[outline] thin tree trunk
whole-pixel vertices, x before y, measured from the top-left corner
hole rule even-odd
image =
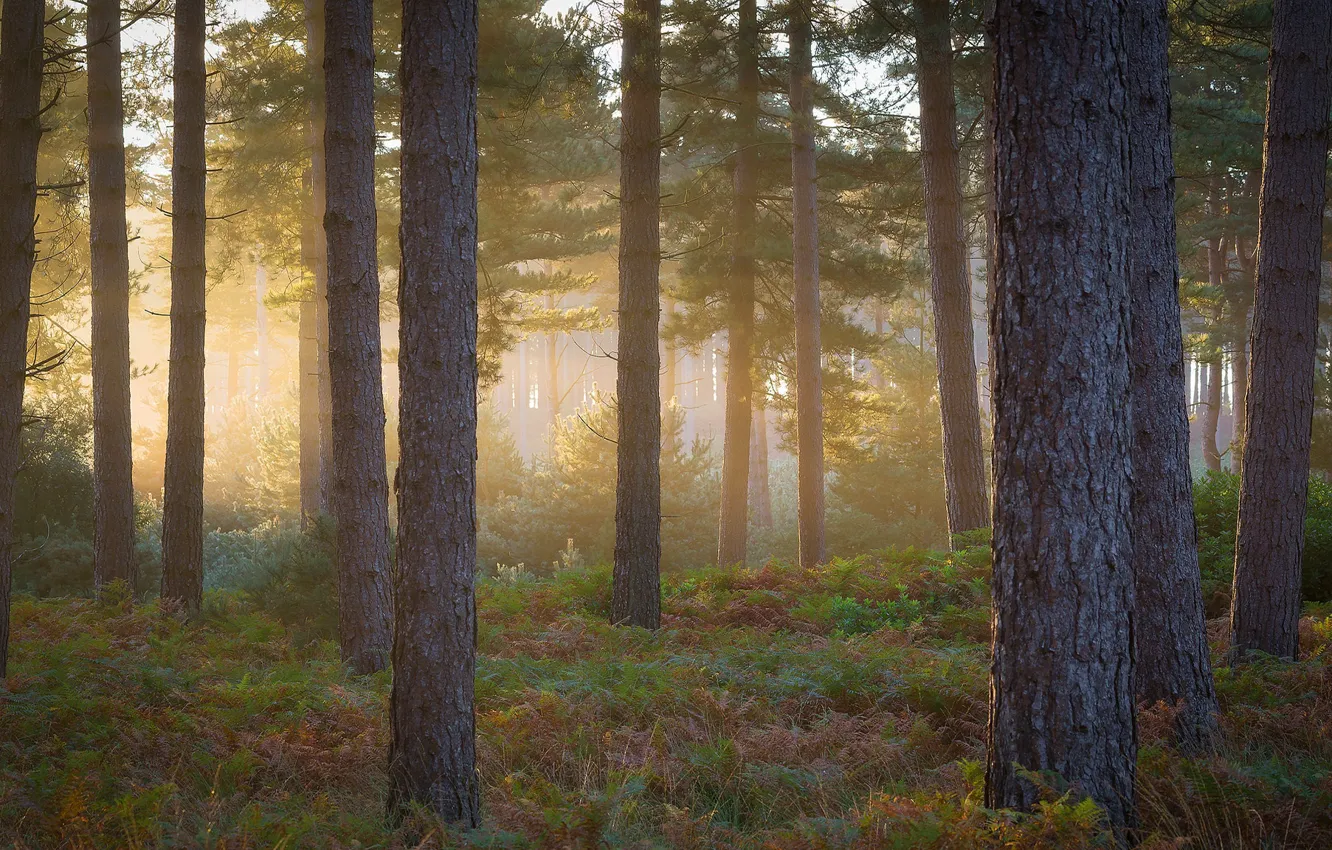
[[[740,0],[737,39],[737,152],[733,178],[734,190],[733,215],[734,239],[730,275],[727,350],[727,380],[721,498],[720,503],[718,566],[745,563],[748,525],[750,438],[753,425],[752,383],[755,294],[755,227],[757,200],[757,152],[759,68],[759,37],[756,0]]]
[[[766,529],[772,527],[773,522],[770,483],[766,410],[761,397],[756,399],[753,411],[753,435],[751,439],[750,481],[749,486],[750,510],[756,527]]]
[[[34,263],[37,153],[41,134],[39,117],[43,59],[44,3],[39,0],[4,0],[0,23],[0,151],[5,152],[0,158],[0,681],[7,670],[15,488],[20,448],[20,431],[27,362],[27,347],[32,272]]]
[[[1292,660],[1298,653],[1298,626],[1313,404],[1323,215],[1328,144],[1328,114],[1332,104],[1332,1],[1276,0],[1274,12],[1260,207],[1256,300],[1251,341],[1251,377],[1247,409],[1245,462],[1243,466],[1231,617],[1232,657],[1237,661],[1253,650]]]
[[[676,398],[678,384],[678,351],[668,339],[665,345],[665,366],[663,372],[664,391],[662,396],[665,404]],[[664,305],[665,321],[669,321],[675,312],[675,303],[673,299],[667,298]]]
[[[1124,5],[1073,0],[998,0],[996,11],[995,153],[997,224],[997,271],[991,317],[996,359],[995,410],[994,628],[986,807],[1032,809],[1043,796],[1026,771],[1052,771],[1101,806],[1120,836],[1133,825],[1136,740],[1132,638],[1134,614],[1131,525],[1129,317],[1129,133]]]
[[[790,46],[790,91],[792,158],[794,302],[797,416],[798,492],[797,497],[799,566],[810,569],[825,561],[823,418],[821,359],[816,157],[813,112],[813,74],[810,0],[794,0],[787,27]]]
[[[546,333],[547,398],[548,402],[549,422],[552,432],[558,425],[562,400],[559,369],[560,361],[558,342],[558,336],[555,332]],[[546,298],[547,308],[552,311],[557,307],[554,295],[548,294]]]
[[[307,209],[306,222],[308,253],[305,261],[313,276],[317,354],[318,429],[319,437],[319,513],[330,512],[333,468],[332,392],[329,362],[329,321],[327,283],[327,245],[322,215],[326,207],[326,173],[324,145],[326,108],[323,76],[324,54],[324,0],[305,0],[306,66],[309,83],[309,120],[307,128],[307,142],[310,152],[310,191],[306,199]]]
[[[475,828],[480,819],[480,789],[476,766],[474,699],[476,620],[474,574],[476,562],[477,342],[477,147],[476,138],[478,16],[477,0],[404,0],[401,62],[402,108],[400,338],[400,461],[397,477],[399,527],[393,654],[394,679],[390,703],[389,810],[396,818],[412,803],[421,804],[444,820]]]
[[[206,226],[205,199],[206,167],[205,153],[206,15],[204,0],[177,0],[174,18],[172,215],[171,312],[170,358],[162,539],[162,597],[180,603],[188,613],[197,613],[202,603],[203,485],[205,422],[205,320],[206,298],[205,238]]]
[[[94,583],[99,591],[110,582],[126,581],[132,589],[136,578],[129,341],[129,269],[127,229],[119,0],[88,0],[88,166],[91,272],[94,510]]]
[[[1202,424],[1202,455],[1207,469],[1212,472],[1219,472],[1221,468],[1220,453],[1218,446],[1218,435],[1222,398],[1223,381],[1222,376],[1222,364],[1219,358],[1205,364],[1206,374],[1206,387],[1207,393]]]
[[[325,0],[327,121],[325,143],[328,193],[324,224],[327,238],[330,382],[336,389],[332,414],[333,450],[332,512],[336,522],[339,580],[339,629],[342,658],[359,674],[386,669],[392,649],[389,522],[381,352],[375,194],[374,62],[372,0]]]
[[[1237,311],[1238,336],[1233,357],[1233,377],[1234,385],[1232,391],[1235,431],[1231,449],[1232,455],[1231,470],[1238,475],[1242,470],[1244,451],[1250,361],[1249,352],[1250,323],[1249,316],[1254,297],[1255,261],[1252,251],[1242,239],[1236,238],[1236,251],[1243,287],[1243,295]]]
[[[1144,0],[1129,5],[1125,31],[1129,73],[1128,88],[1133,137],[1130,234],[1131,364],[1134,571],[1136,594],[1136,689],[1139,700],[1151,704],[1163,701],[1177,709],[1176,728],[1179,744],[1190,750],[1206,747],[1217,731],[1217,706],[1208,647],[1198,559],[1189,454],[1189,440],[1175,234],[1168,56],[1169,29],[1166,0]]]
[[[304,529],[323,512],[320,484],[319,397],[318,389],[319,375],[316,307],[312,295],[300,303],[298,327],[299,345],[298,355],[299,431],[299,472],[301,523]]]
[[[660,499],[661,407],[659,394],[660,132],[660,68],[661,0],[626,0],[623,16],[619,276],[619,330],[617,370],[618,433],[612,622],[654,629],[660,625]]]
[[[916,43],[921,117],[921,153],[931,270],[934,329],[942,421],[945,482],[950,535],[990,526],[989,506],[980,417],[971,304],[972,297],[959,170],[949,0],[913,0],[917,21]]]

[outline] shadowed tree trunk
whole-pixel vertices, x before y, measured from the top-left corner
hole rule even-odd
[[[799,563],[802,568],[813,568],[825,560],[824,470],[818,239],[816,168],[813,110],[813,74],[810,0],[792,0],[787,33],[790,45],[790,93],[792,152],[793,240],[794,304],[797,414],[798,493],[797,498]]]
[[[1312,423],[1322,227],[1328,147],[1328,114],[1332,104],[1332,1],[1276,0],[1274,12],[1260,205],[1256,300],[1251,341],[1250,381],[1231,616],[1232,656],[1236,661],[1255,650],[1291,660],[1297,655],[1302,562]]]
[[[1233,375],[1232,406],[1235,425],[1231,449],[1232,454],[1231,469],[1237,474],[1242,471],[1247,413],[1247,404],[1249,377],[1249,316],[1254,297],[1255,261],[1251,246],[1241,238],[1236,238],[1237,259],[1240,269],[1244,295],[1238,310],[1239,336],[1235,343],[1233,359]]]
[[[730,275],[727,380],[721,501],[720,506],[718,566],[744,564],[747,546],[750,437],[753,426],[752,375],[755,292],[755,225],[757,201],[757,147],[759,74],[757,0],[740,0],[737,39],[737,152],[733,177],[734,191],[733,219],[734,235]]]
[[[476,138],[478,11],[476,0],[404,0],[401,63],[402,108],[400,336],[400,464],[396,473],[399,521],[392,692],[390,705],[389,810],[396,818],[412,803],[423,805],[443,820],[474,828],[480,820],[480,789],[476,766],[474,699],[476,619],[474,576],[476,560],[477,265],[477,149]]]
[[[392,645],[390,577],[390,551],[377,261],[375,191],[374,62],[372,0],[327,0],[325,8],[327,120],[325,144],[328,192],[324,224],[327,239],[330,383],[336,388],[332,413],[333,463],[332,512],[336,522],[339,580],[341,656],[360,674],[387,668]]]
[[[932,284],[932,300],[941,412],[947,509],[950,535],[990,526],[990,515],[980,417],[971,305],[972,297],[959,170],[949,0],[914,0],[921,121],[921,153]]]
[[[1129,131],[1123,4],[1067,0],[1000,0],[996,5],[995,155],[997,227],[997,270],[991,318],[996,360],[995,407],[994,627],[989,740],[985,800],[990,808],[1032,809],[1043,795],[1025,771],[1051,771],[1105,809],[1110,823],[1120,834],[1133,825],[1136,740],[1132,638],[1134,611],[1131,532],[1129,313]]]
[[[1205,465],[1209,471],[1216,472],[1221,470],[1220,453],[1218,446],[1218,433],[1222,399],[1223,382],[1222,377],[1222,364],[1218,354],[1218,358],[1204,365],[1206,377],[1206,397],[1201,426],[1202,453]]]
[[[660,473],[661,427],[659,332],[660,68],[661,0],[626,0],[623,20],[619,275],[617,370],[618,434],[612,622],[654,629],[660,625]]]
[[[172,207],[171,330],[162,538],[163,561],[161,595],[182,605],[188,612],[197,613],[202,601],[203,484],[205,424],[205,317],[206,295],[205,242],[206,219],[205,206],[205,63],[206,17],[204,0],[177,0],[174,19]]]
[[[119,0],[88,0],[88,171],[90,228],[94,482],[94,579],[97,589],[119,579],[133,587],[135,579],[134,511],[129,334],[129,275],[128,254]]]
[[[43,59],[44,3],[39,0],[4,0],[0,24],[0,151],[5,152],[0,158],[0,680],[7,670],[15,485],[19,461],[21,421],[26,370],[32,269],[34,264],[37,151],[41,133],[39,117]]]
[[[1130,236],[1131,364],[1134,569],[1137,607],[1136,642],[1137,698],[1152,705],[1161,700],[1178,709],[1176,724],[1178,740],[1187,750],[1204,747],[1215,735],[1217,703],[1213,682],[1200,580],[1189,456],[1189,436],[1178,284],[1170,114],[1167,0],[1142,0],[1129,5],[1125,31],[1129,73],[1128,94],[1133,133]]]

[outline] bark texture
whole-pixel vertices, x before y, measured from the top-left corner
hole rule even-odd
[[[206,21],[204,0],[177,0],[174,19],[172,212],[170,352],[162,540],[163,557],[161,595],[182,605],[189,613],[197,613],[202,601],[203,482],[205,426],[205,320],[206,298],[205,238],[206,224],[205,201],[205,57]]]
[[[402,147],[399,401],[401,459],[397,474],[399,519],[391,723],[389,809],[396,817],[411,802],[422,804],[447,821],[474,828],[480,819],[480,786],[476,770],[474,698],[476,616],[474,578],[476,555],[475,503],[477,380],[477,154],[476,131],[478,12],[476,0],[404,0],[400,79],[402,86]]]
[[[1031,809],[1042,796],[1025,771],[1051,771],[1102,806],[1120,835],[1133,824],[1136,738],[1132,640],[1134,611],[1131,533],[1129,314],[1129,127],[1123,3],[1084,4],[1075,0],[1000,0],[996,5],[995,155],[997,227],[997,270],[991,318],[996,360],[995,502],[993,651],[986,806]]]
[[[305,0],[306,62],[309,84],[307,138],[310,154],[310,181],[302,246],[308,250],[303,261],[313,277],[314,289],[314,334],[316,345],[319,454],[319,513],[331,513],[333,478],[332,386],[329,358],[328,260],[326,236],[323,230],[323,214],[326,208],[325,118],[326,102],[324,83],[324,0]]]
[[[129,343],[129,275],[126,215],[126,184],[119,0],[90,0],[87,7],[88,133],[88,175],[90,226],[93,425],[94,516],[94,581],[98,590],[117,579],[135,585],[134,512]]]
[[[1132,138],[1130,252],[1132,448],[1133,483],[1132,506],[1136,603],[1136,690],[1139,700],[1153,705],[1161,700],[1176,708],[1177,740],[1187,749],[1201,749],[1215,736],[1217,704],[1208,646],[1197,549],[1189,453],[1189,431],[1178,286],[1169,90],[1167,0],[1144,0],[1129,4],[1124,32],[1129,67],[1128,90]]]
[[[1332,0],[1276,0],[1274,12],[1260,205],[1256,300],[1251,341],[1250,381],[1231,616],[1232,656],[1236,661],[1255,650],[1291,660],[1298,654],[1298,624],[1312,420],[1322,226],[1328,146],[1328,116],[1332,103]]]
[[[618,433],[612,622],[654,629],[660,625],[660,473],[661,425],[659,332],[660,194],[660,66],[661,0],[626,0],[623,16],[619,274],[617,369]]]
[[[752,377],[755,298],[755,227],[757,203],[757,153],[759,66],[757,0],[740,0],[737,39],[737,150],[733,178],[733,243],[728,295],[727,374],[722,483],[720,504],[718,566],[727,566],[745,563],[749,514],[750,442],[753,425]]]
[[[389,528],[376,235],[373,19],[371,0],[327,0],[325,8],[327,120],[325,138],[327,189],[324,229],[327,237],[330,381],[333,388],[332,430],[333,434],[331,509],[337,525],[341,657],[359,674],[386,669],[392,649]]]
[[[971,304],[972,297],[959,168],[949,0],[914,0],[916,23],[917,76],[920,96],[922,165],[926,219],[931,268],[933,318],[942,421],[945,484],[950,535],[990,526],[990,510],[981,427]]]
[[[797,507],[799,563],[802,568],[811,569],[825,560],[824,454],[821,355],[816,160],[813,112],[813,68],[810,0],[796,0],[791,6],[788,27],[790,57],[790,93],[792,153],[794,308],[796,373],[798,482]]]
[[[0,150],[5,152],[0,158],[0,680],[7,669],[15,484],[19,461],[21,420],[27,361],[27,345],[32,271],[34,263],[37,152],[41,133],[39,119],[43,56],[44,3],[39,0],[4,0],[0,23]]]

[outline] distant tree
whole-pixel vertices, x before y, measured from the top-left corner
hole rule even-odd
[[[1212,675],[1201,587],[1189,455],[1189,437],[1175,239],[1174,172],[1171,144],[1167,0],[1145,0],[1129,4],[1125,30],[1132,145],[1130,248],[1131,362],[1134,574],[1136,578],[1136,688],[1139,699],[1152,704],[1162,700],[1178,709],[1177,728],[1180,742],[1191,749],[1205,745],[1215,733],[1217,704]]]
[[[204,0],[177,0],[174,16],[172,193],[171,330],[162,539],[162,598],[179,602],[188,612],[197,613],[202,603],[203,485],[205,423],[205,326],[206,292],[205,245],[206,13]]]
[[[386,669],[392,647],[389,528],[379,305],[380,292],[376,245],[373,8],[372,0],[325,0],[325,70],[327,102],[325,149],[326,185],[327,282],[329,318],[329,360],[332,395],[333,468],[331,502],[338,544],[340,638],[343,659],[361,674]]]
[[[1332,105],[1332,2],[1279,0],[1274,5],[1259,219],[1256,300],[1251,341],[1250,383],[1231,613],[1232,658],[1239,661],[1255,650],[1291,660],[1298,654],[1301,574],[1313,411],[1315,355],[1318,343],[1318,306],[1328,144],[1328,115]]]
[[[404,0],[402,33],[401,218],[399,463],[397,481],[399,526],[393,655],[394,678],[390,704],[389,812],[398,816],[411,804],[421,804],[443,819],[473,828],[480,820],[480,790],[476,767],[474,696],[476,620],[474,577],[476,563],[477,343],[477,124],[478,12],[476,0]]]
[[[659,330],[660,314],[660,192],[661,0],[626,0],[622,18],[620,222],[617,370],[618,441],[617,452],[616,523],[611,621],[655,630],[660,625],[661,489],[660,471],[661,427]]]
[[[985,800],[987,807],[1032,809],[1045,794],[1029,772],[1051,772],[1100,805],[1119,834],[1135,825],[1134,788],[1137,749],[1133,662],[1134,597],[1131,526],[1129,315],[1130,165],[1124,4],[1055,0],[998,0],[993,21],[996,54],[995,119],[997,263],[991,319],[995,349],[995,480],[992,684]]]
[[[19,463],[24,388],[27,371],[27,348],[31,285],[35,247],[34,221],[37,193],[37,156],[41,132],[40,119],[43,58],[44,4],[41,0],[4,0],[0,16],[0,150],[5,152],[0,158],[0,679],[7,669],[14,516],[15,481]]]

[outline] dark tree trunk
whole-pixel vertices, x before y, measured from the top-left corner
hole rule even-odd
[[[1137,603],[1136,644],[1136,689],[1139,700],[1152,704],[1163,701],[1177,709],[1177,738],[1187,750],[1205,746],[1216,732],[1216,705],[1200,580],[1189,456],[1189,436],[1176,254],[1168,56],[1169,31],[1166,0],[1144,0],[1129,4],[1125,31],[1129,73],[1128,89],[1133,138],[1130,208],[1131,365],[1134,571]]]
[[[1104,808],[1114,829],[1121,832],[1133,824],[1136,739],[1132,638],[1134,610],[1131,533],[1129,314],[1129,131],[1123,3],[1085,4],[1076,0],[999,0],[996,10],[995,153],[997,224],[997,272],[991,318],[996,360],[995,415],[994,630],[986,806],[1031,809],[1042,795],[1025,771],[1052,771]]]
[[[476,132],[478,18],[477,0],[404,0],[401,68],[402,106],[400,337],[400,463],[397,474],[399,520],[391,724],[389,809],[396,817],[411,803],[421,804],[445,820],[473,828],[480,820],[480,790],[476,767],[474,699],[476,615],[474,580],[476,557],[477,266],[477,153]]]
[[[317,318],[314,297],[311,293],[300,305],[298,326],[299,346],[298,354],[299,432],[299,475],[301,522],[303,529],[324,512],[320,486],[319,391],[318,343],[316,330]]]
[[[747,546],[750,437],[753,424],[752,375],[755,292],[755,227],[757,200],[757,149],[759,72],[757,0],[740,0],[737,39],[737,151],[733,177],[734,191],[733,217],[734,239],[730,274],[727,381],[721,500],[720,505],[718,566],[744,564]]]
[[[0,24],[0,151],[5,152],[0,158],[0,681],[7,670],[15,485],[20,449],[20,429],[27,362],[27,346],[32,271],[34,263],[37,152],[41,133],[39,119],[43,58],[44,4],[41,0],[4,0]]]
[[[749,493],[750,509],[756,527],[766,529],[772,527],[773,522],[770,484],[766,410],[760,397],[754,406],[752,427]]]
[[[972,298],[959,169],[949,0],[914,0],[917,23],[916,42],[921,119],[921,153],[931,270],[935,341],[942,418],[945,483],[950,534],[954,534],[990,526],[990,512],[981,429],[971,304]]]
[[[1249,378],[1249,341],[1250,325],[1249,316],[1254,297],[1255,261],[1251,247],[1242,239],[1236,239],[1236,251],[1243,287],[1243,296],[1236,315],[1239,332],[1233,358],[1233,379],[1232,402],[1235,430],[1231,448],[1232,456],[1231,468],[1234,473],[1241,473],[1243,464]]]
[[[794,296],[797,420],[798,484],[797,498],[799,563],[802,568],[814,568],[825,559],[823,416],[821,358],[816,158],[813,113],[813,73],[810,5],[808,0],[798,0],[791,5],[788,27],[790,50],[790,94],[792,150],[793,238]]]
[[[1297,656],[1302,562],[1311,437],[1321,248],[1328,142],[1328,114],[1332,104],[1332,1],[1276,0],[1274,13],[1260,206],[1256,300],[1251,341],[1251,370],[1231,616],[1232,654],[1237,661],[1253,649],[1286,659]]]
[[[617,378],[618,434],[612,622],[656,629],[660,622],[660,473],[661,425],[659,337],[660,61],[661,0],[626,0],[623,21],[618,342]]]
[[[311,165],[309,193],[306,198],[306,222],[303,232],[308,253],[304,259],[313,277],[315,314],[314,324],[317,356],[317,382],[319,453],[319,513],[331,512],[333,462],[332,390],[329,360],[329,329],[327,245],[322,213],[326,210],[325,120],[324,59],[324,0],[305,0],[306,64],[309,83],[309,118],[307,134]]]
[[[332,511],[336,524],[339,571],[340,637],[342,657],[360,674],[386,669],[392,647],[389,537],[376,232],[373,20],[371,0],[327,0],[325,8],[327,119],[325,143],[328,193],[323,225],[327,237],[330,383],[336,388],[332,413],[333,461]]]
[[[1212,472],[1218,472],[1221,468],[1220,452],[1217,441],[1222,400],[1223,381],[1222,376],[1222,364],[1219,358],[1204,364],[1206,371],[1206,389],[1207,393],[1201,426],[1202,454],[1207,469]]]
[[[205,202],[205,86],[206,13],[204,0],[177,0],[174,19],[172,216],[171,311],[170,358],[162,538],[162,598],[176,601],[189,612],[197,614],[202,600],[203,486],[205,422],[205,319],[206,297],[205,240],[206,223]]]
[[[135,579],[134,508],[130,382],[128,254],[119,0],[88,0],[88,172],[90,227],[94,480],[94,581],[99,590],[112,581],[126,581],[132,589]]]

